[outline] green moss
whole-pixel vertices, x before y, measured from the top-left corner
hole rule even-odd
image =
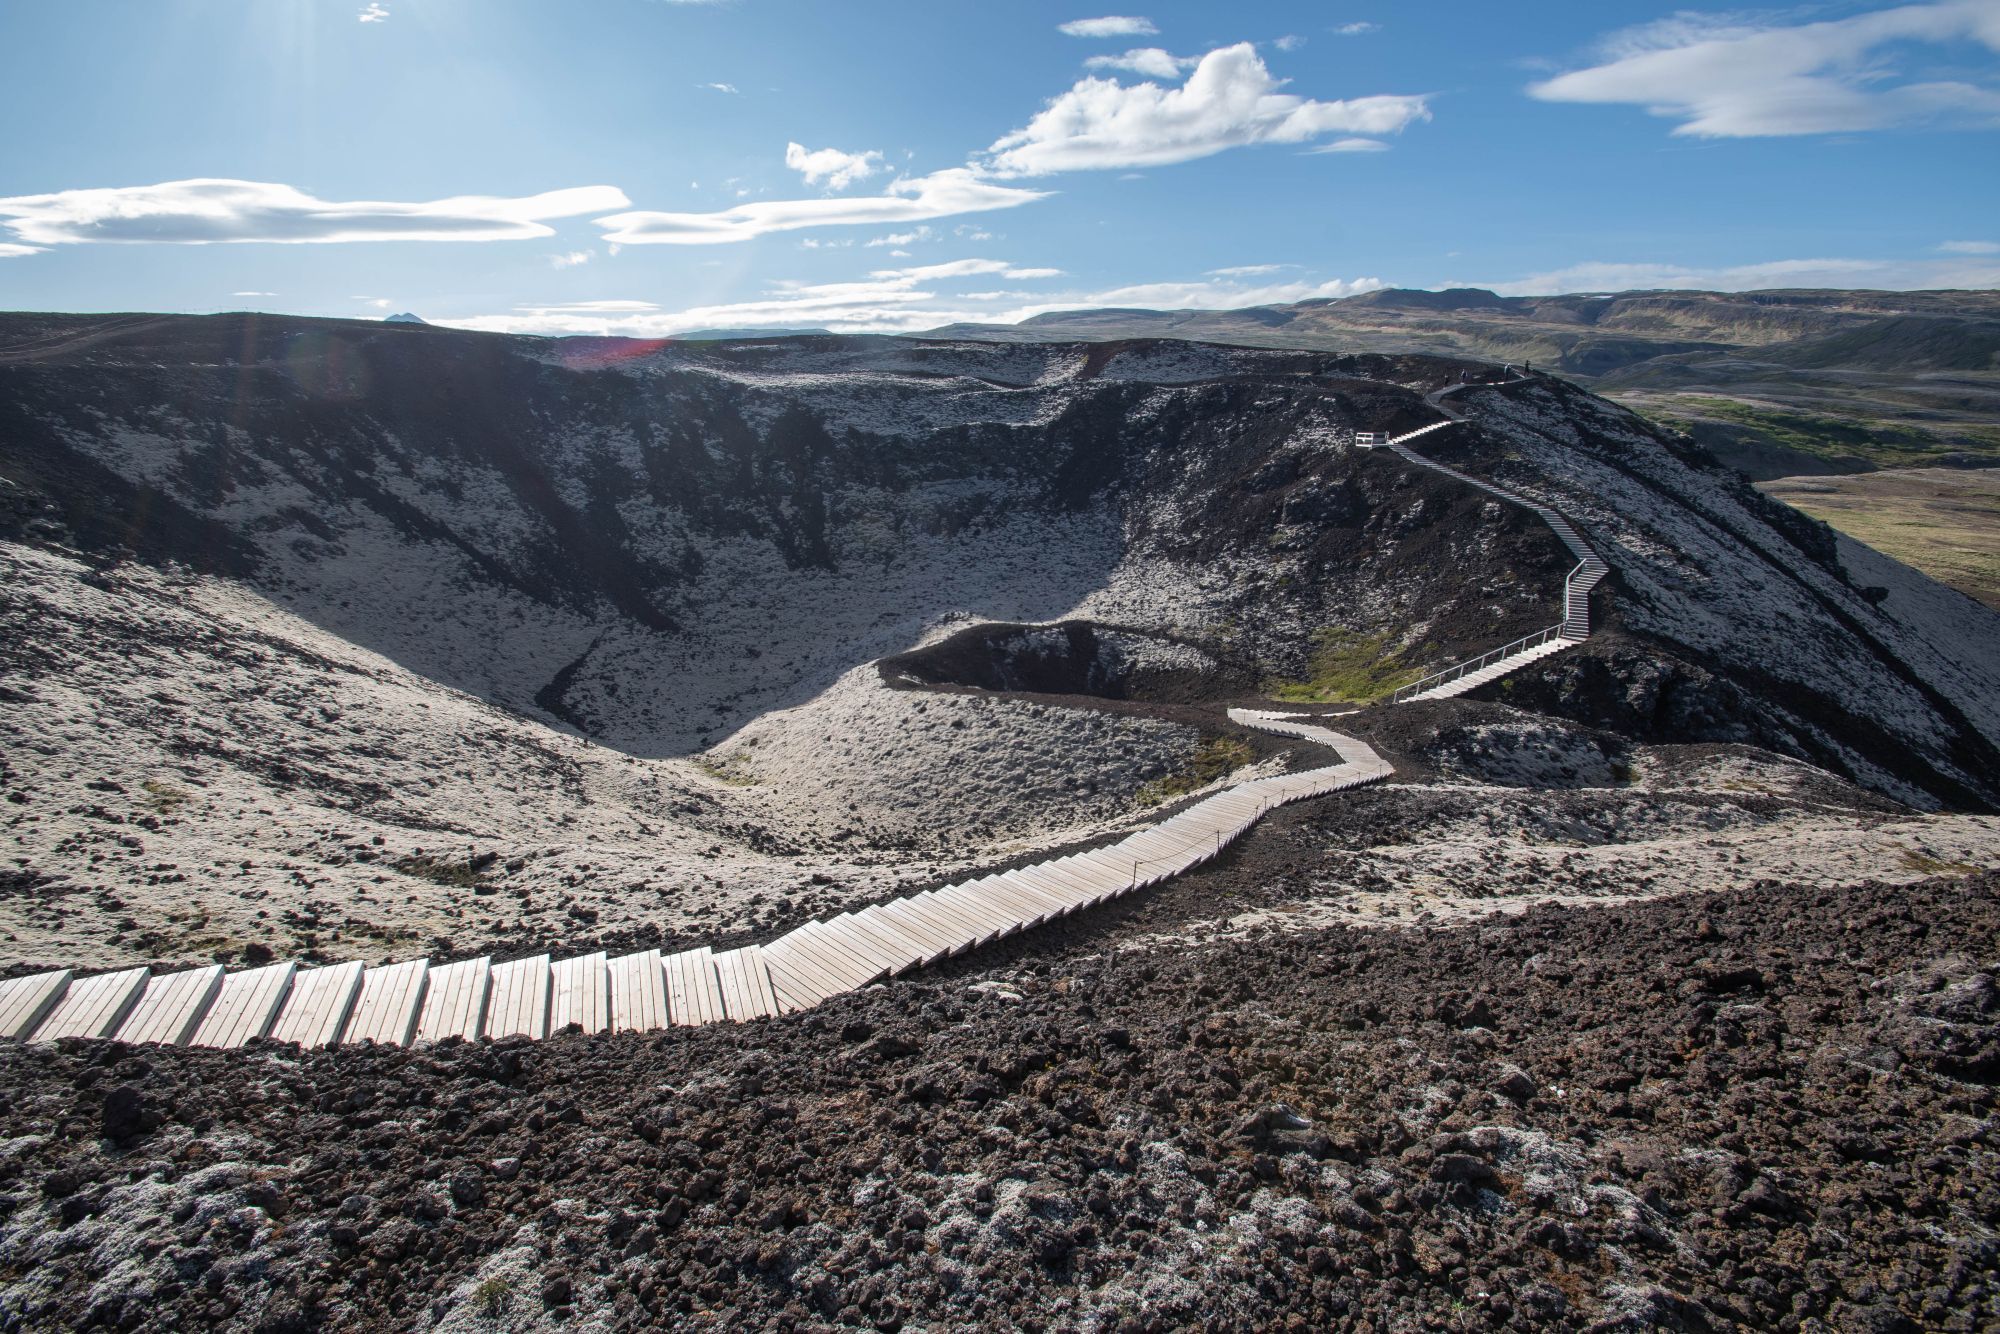
[[[1731,398],[1680,394],[1673,402],[1682,412],[1662,407],[1645,407],[1641,412],[1662,424],[1687,432],[1701,419],[1731,423],[1754,431],[1765,443],[1827,459],[1860,459],[1879,467],[1915,466],[1934,461],[1938,455],[1967,451],[1967,442],[1943,438],[1928,429],[1862,416],[1846,418],[1775,408]],[[1977,440],[1985,438],[1985,431],[1975,430],[1969,433]]]
[[[391,864],[393,869],[410,876],[452,888],[473,888],[485,883],[484,873],[497,859],[496,854],[486,854],[461,861],[447,861],[419,852],[398,859]]]
[[[1907,866],[1928,876],[1963,876],[1975,874],[1983,868],[1966,862],[1944,860],[1921,852],[1906,849],[1901,852],[1902,859]]]
[[[1136,799],[1141,806],[1156,806],[1201,789],[1252,760],[1252,751],[1248,744],[1240,739],[1223,737],[1208,737],[1201,745],[1187,767],[1169,776],[1150,782],[1139,790]]]
[[[189,792],[162,780],[148,779],[141,782],[141,787],[148,795],[148,803],[159,814],[168,814],[189,799]]]
[[[710,778],[734,787],[755,787],[759,781],[749,768],[751,757],[747,752],[738,752],[729,756],[718,758],[707,755],[698,755],[692,758],[693,765]]]
[[[1315,634],[1316,648],[1310,661],[1311,676],[1305,681],[1274,681],[1266,684],[1265,693],[1272,698],[1290,702],[1324,702],[1367,703],[1422,678],[1422,668],[1409,665],[1389,647],[1389,634],[1365,635],[1332,626]]]

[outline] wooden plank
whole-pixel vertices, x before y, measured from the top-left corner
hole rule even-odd
[[[820,924],[844,951],[870,970],[870,981],[889,975],[901,963],[901,951],[879,942],[865,930],[855,927],[852,913],[843,913]]]
[[[723,978],[722,999],[731,1020],[757,1020],[778,1014],[778,1005],[770,993],[770,977],[764,968],[762,953],[753,943],[738,950],[728,950],[716,955],[716,971]]]
[[[713,1021],[713,1013],[717,1004],[714,994],[717,989],[710,947],[703,946],[666,956],[664,961],[669,1019],[672,1023],[682,1026],[699,1026]]]
[[[552,988],[550,1026],[551,1034],[560,1032],[571,1023],[576,1023],[584,1034],[605,1032],[609,1021],[608,979],[605,952],[598,952],[555,962],[552,967]]]
[[[934,934],[948,943],[950,953],[955,955],[969,950],[978,938],[977,930],[963,922],[957,914],[947,907],[939,904],[929,894],[919,894],[897,901],[896,906],[910,916],[931,926]]]
[[[70,969],[61,969],[0,982],[0,1036],[13,1041],[24,1038],[41,1024],[62,998],[74,975]]]
[[[341,1042],[351,1044],[366,1040],[382,1044],[408,1046],[413,1040],[429,973],[428,959],[419,959],[369,969],[364,973],[360,992]]]
[[[141,998],[117,1031],[117,1040],[130,1043],[186,1044],[220,988],[224,971],[220,964],[151,977]]]
[[[1094,901],[1095,895],[1079,883],[1073,874],[1066,875],[1063,871],[1041,866],[1018,868],[1009,874],[1013,882],[1042,889],[1049,895],[1053,903],[1061,905],[1063,911],[1070,911]]]
[[[435,1042],[451,1037],[474,1040],[482,1033],[490,989],[491,971],[490,957],[480,957],[430,969],[416,1035],[416,1041]]]
[[[981,891],[1010,903],[1024,905],[1023,912],[1032,912],[1026,924],[1035,925],[1062,916],[1076,904],[1079,896],[1075,890],[1060,892],[1026,879],[1012,876],[1000,878]]]
[[[878,913],[909,936],[925,945],[927,952],[923,962],[926,966],[949,956],[952,947],[950,941],[928,923],[907,912],[901,899],[874,906],[871,911]]]
[[[823,923],[815,921],[804,924],[798,931],[793,947],[814,958],[829,977],[837,980],[842,991],[853,990],[874,980],[870,964],[854,956],[838,943]]]
[[[484,1035],[493,1039],[514,1036],[524,1036],[533,1040],[544,1039],[548,1033],[552,976],[550,956],[542,954],[508,962],[492,967],[489,980],[490,997]]]
[[[65,1037],[104,1038],[112,1034],[137,1002],[150,976],[150,969],[142,967],[73,981],[33,1034],[35,1041],[47,1041]]]
[[[965,887],[948,887],[930,893],[929,900],[933,905],[952,913],[963,929],[976,932],[974,946],[982,946],[1022,929],[1026,923],[1024,908],[1005,900],[994,892],[995,886],[985,886],[978,890]]]
[[[666,1028],[670,1021],[666,975],[659,950],[651,949],[609,960],[607,967],[610,992],[610,1025],[613,1031],[638,1032]]]
[[[765,945],[763,954],[781,1010],[792,1012],[810,1008],[835,992],[830,990],[814,964],[798,950],[789,935]]]
[[[361,984],[365,965],[358,961],[350,961],[296,973],[285,1003],[269,1032],[271,1040],[296,1043],[305,1048],[330,1046],[337,1042],[345,1027]]]
[[[891,975],[895,976],[921,965],[928,956],[930,947],[925,943],[917,940],[886,916],[871,906],[856,912],[850,920],[852,926],[870,937],[883,949],[893,954],[900,961],[891,968]]]
[[[224,975],[221,987],[189,1039],[189,1045],[222,1048],[239,1048],[252,1039],[266,1036],[289,991],[297,965],[286,962]]]

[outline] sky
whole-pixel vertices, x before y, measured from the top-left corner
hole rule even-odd
[[[1484,286],[1508,295],[1657,287],[2000,287],[2000,0],[1688,10],[1644,3],[1338,0],[1094,6],[925,0],[0,0],[0,82],[15,113],[0,143],[0,309],[89,311],[271,311],[371,319],[406,310],[434,323],[523,333],[664,336],[705,328],[787,327],[899,333],[1085,306],[1236,307],[1399,287]]]

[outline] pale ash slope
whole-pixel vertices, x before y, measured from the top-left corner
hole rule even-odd
[[[2000,616],[1857,544],[1824,539],[1836,562],[1816,560],[1754,507],[1760,499],[1730,472],[1700,469],[1664,449],[1636,417],[1600,399],[1544,383],[1522,389],[1458,395],[1456,402],[1519,459],[1496,464],[1497,480],[1557,507],[1575,519],[1616,573],[1612,603],[1619,623],[1668,645],[1682,646],[1726,682],[1758,687],[1801,744],[1817,747],[1868,786],[1923,808],[1936,806],[1936,797],[1854,748],[1847,733],[1859,722],[1895,736],[1917,766],[1979,790],[1982,778],[1967,767],[1971,750],[1989,756],[2000,739]],[[1558,657],[1535,675],[1575,683],[1589,654]],[[1827,722],[1829,705],[1847,713],[1837,728]]]
[[[686,759],[642,759],[584,741],[435,683],[292,615],[237,583],[124,566],[103,574],[55,553],[0,544],[0,634],[9,644],[0,730],[0,838],[11,892],[0,898],[0,961],[105,966],[152,960],[192,962],[261,945],[282,957],[378,958],[527,947],[620,932],[719,934],[755,929],[800,895],[822,902],[877,892],[1062,836],[1084,836],[1131,817],[1135,788],[1193,747],[1191,729],[995,700],[889,691],[870,673],[846,676],[818,704],[766,719],[753,738],[752,786],[721,780]],[[437,883],[394,868],[412,856],[479,865],[482,888]]]

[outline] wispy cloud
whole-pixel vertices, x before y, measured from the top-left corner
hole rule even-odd
[[[1334,27],[1330,31],[1337,35],[1346,36],[1357,36],[1379,31],[1381,26],[1377,23],[1365,21],[1355,21]]]
[[[788,143],[784,159],[787,166],[800,172],[808,186],[824,184],[830,190],[840,190],[875,173],[883,162],[883,153],[874,150],[852,153],[830,148],[809,151],[797,142]]]
[[[1273,45],[1279,50],[1289,52],[1303,47],[1307,41],[1305,37],[1295,34],[1288,34],[1275,39]]]
[[[1364,137],[1347,137],[1304,150],[1308,154],[1366,153],[1387,151],[1389,146],[1381,140]]]
[[[920,225],[908,231],[886,234],[870,239],[863,244],[868,247],[902,247],[915,243],[936,239],[937,233],[927,225]]]
[[[389,11],[378,3],[371,3],[359,12],[358,19],[360,23],[379,23],[385,21],[389,16]]]
[[[1828,21],[1788,26],[1686,13],[1614,35],[1603,44],[1601,63],[1530,85],[1530,95],[1546,101],[1641,106],[1650,114],[1680,121],[1672,133],[1709,138],[1795,135],[1866,131],[1927,122],[2000,124],[2000,92],[1992,84],[1950,79],[1901,81],[1884,49],[1901,44],[1973,41],[2000,52],[2000,7],[1991,0],[1946,0],[1942,3],[1915,4]]]
[[[1223,267],[1206,271],[1207,277],[1239,278],[1244,277],[1263,276],[1298,267],[1296,264],[1282,263],[1264,263]]]
[[[43,248],[34,246],[9,243],[0,243],[0,259],[22,257],[43,252]]]
[[[698,87],[727,94],[737,94],[741,91],[732,83],[717,81],[699,83]]]
[[[1654,262],[1588,262],[1507,281],[1446,284],[1454,286],[1482,286],[1506,296],[1660,289],[1738,291],[1783,288],[1867,288],[1889,290],[1915,290],[1957,288],[1984,289],[2000,286],[2000,263],[1982,263],[1959,260],[1894,260],[1843,258],[1797,258],[1731,266],[1703,267]]]
[[[670,311],[644,301],[609,301],[518,307],[507,313],[433,321],[454,326],[512,333],[662,337],[707,327],[823,327],[842,332],[910,332],[962,321],[1008,323],[1053,311],[1108,306],[1155,306],[1173,308],[1229,308],[1353,294],[1382,287],[1376,278],[1256,285],[1231,282],[1158,283],[1023,297],[1022,292],[1006,290],[940,291],[952,278],[999,273],[1011,280],[1054,275],[1052,271],[1012,266],[1002,261],[981,259],[878,271],[859,281],[826,284],[776,283],[756,300]]]
[[[581,266],[590,262],[594,256],[594,251],[586,248],[552,255],[548,258],[551,266],[557,269],[565,269]]]
[[[1119,55],[1099,55],[1088,58],[1085,62],[1087,68],[1123,71],[1149,77],[1177,80],[1183,72],[1199,63],[1199,57],[1177,57],[1162,49],[1149,47],[1129,50]]]
[[[1157,35],[1158,29],[1150,19],[1133,16],[1105,16],[1096,18],[1074,20],[1060,24],[1057,29],[1066,35],[1083,38],[1097,38]]]
[[[1986,241],[1946,241],[1936,247],[1942,253],[1962,255],[2000,255],[2000,242]]]
[[[272,291],[246,290],[232,292],[230,296],[241,298],[263,298],[274,297],[280,294]]]
[[[871,196],[761,201],[707,213],[633,211],[596,219],[606,230],[605,240],[621,244],[715,244],[741,241],[773,232],[831,225],[892,225],[980,211],[1015,207],[1047,197],[1047,192],[1003,186],[980,178],[969,169],[954,168],[891,183],[884,194]]]
[[[223,179],[194,179],[143,186],[77,190],[0,199],[0,223],[21,242],[40,246],[86,243],[319,243],[376,241],[486,241],[537,238],[554,234],[542,221],[627,206],[630,201],[614,186],[589,186],[518,198],[464,196],[419,203],[322,200],[288,185]]]
[[[1431,115],[1422,96],[1372,96],[1340,101],[1317,101],[1282,92],[1250,42],[1209,51],[1180,88],[1164,88],[1151,82],[1128,86],[1109,79],[1088,78],[1054,99],[1023,128],[1002,137],[988,149],[981,166],[992,174],[1005,177],[1179,163],[1252,143],[1302,143],[1332,133],[1375,135],[1397,132]]]

